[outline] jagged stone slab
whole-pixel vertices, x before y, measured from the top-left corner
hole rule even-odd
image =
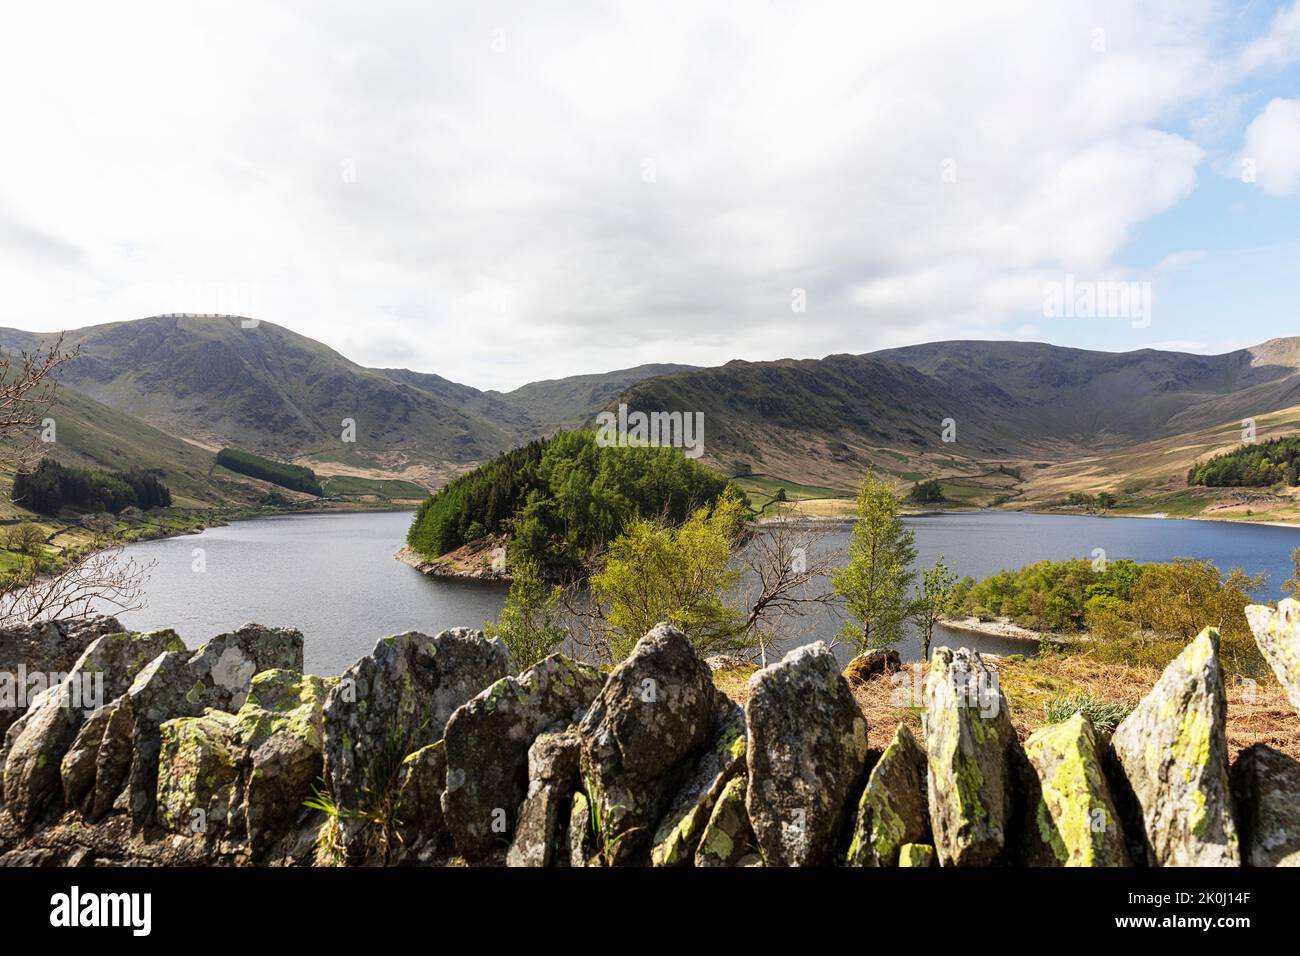
[[[1117,867],[1130,865],[1123,828],[1106,780],[1101,744],[1090,721],[1081,711],[1065,721],[1040,728],[1025,741],[1024,752],[1039,782],[1026,825],[1028,859],[1030,863],[1055,866],[1088,866]]]
[[[87,797],[93,800],[93,793],[98,755],[105,729],[121,701],[120,696],[89,716],[82,725],[68,750],[62,759],[60,768],[65,807],[86,810]]]
[[[517,822],[517,811],[528,789],[528,750],[535,738],[548,727],[586,709],[605,683],[599,670],[554,653],[516,677],[503,678],[455,711],[446,727],[447,785],[443,797],[443,812],[447,827],[458,849],[468,860],[480,859],[511,836]]]
[[[1256,642],[1294,707],[1300,712],[1300,602],[1289,598],[1279,601],[1276,609],[1261,605],[1250,605],[1245,608],[1245,613]]]
[[[694,857],[696,867],[733,867],[742,865],[746,857],[754,855],[755,839],[746,808],[747,777],[742,773],[730,778],[724,786],[703,829]]]
[[[579,726],[583,749],[582,768],[608,833],[612,862],[624,862],[643,852],[653,836],[654,827],[698,755],[708,746],[716,732],[720,693],[713,684],[711,673],[681,629],[662,623],[646,634],[626,659],[615,668]]]
[[[201,716],[178,718],[166,721],[161,725],[157,799],[159,821],[168,831],[187,836],[201,835],[212,842],[225,834],[237,811],[239,770],[242,761],[236,718],[229,713],[208,709]]]
[[[455,627],[432,637],[415,631],[381,639],[370,654],[351,666],[328,696],[325,704],[324,761],[326,783],[335,803],[349,813],[339,823],[340,836],[350,858],[356,861],[367,853],[367,824],[354,818],[385,784],[371,778],[386,773],[385,768],[413,752],[445,738],[445,726],[456,709],[485,689],[514,671],[514,663],[500,639],[486,640],[481,631]]]
[[[46,691],[20,719],[10,727],[5,765],[4,790],[6,809],[19,824],[29,825],[48,808],[62,803],[63,791],[61,775],[62,760],[88,715],[125,692],[137,672],[153,657],[165,650],[183,645],[173,631],[160,631],[147,634],[116,633],[98,637],[87,647],[61,684]]]
[[[1207,627],[1170,663],[1153,689],[1115,730],[1111,747],[1123,782],[1140,812],[1145,845],[1141,848],[1149,863],[1164,866],[1236,866],[1241,861],[1229,787],[1226,736],[1226,697],[1218,653],[1219,637],[1217,630]]]
[[[1240,752],[1232,768],[1231,779],[1240,823],[1244,862],[1255,867],[1300,867],[1300,762],[1265,744],[1255,744]]]
[[[746,708],[748,785],[747,804],[749,819],[767,866],[817,866],[829,860],[851,792],[863,774],[867,752],[867,726],[832,653],[822,641],[790,651],[782,661],[753,675],[749,682],[750,698]]]
[[[91,615],[66,621],[44,621],[18,624],[0,628],[0,739],[10,727],[24,713],[37,696],[51,685],[59,683],[58,675],[65,675],[94,640],[108,634],[121,633],[126,631],[115,618],[104,615]],[[4,761],[0,752],[0,770]]]
[[[1017,741],[1007,705],[994,673],[988,670],[979,654],[964,647],[956,651],[944,646],[935,650],[923,692],[923,725],[927,756],[927,793],[935,848],[943,866],[983,866],[996,862],[1004,854],[1015,807]]]
[[[124,792],[133,759],[133,736],[134,718],[129,694],[117,699],[107,722],[97,751],[93,789],[89,816],[92,822],[100,820],[110,812],[118,795]]]
[[[925,842],[929,836],[926,773],[926,756],[908,727],[900,723],[892,740],[872,770],[858,803],[852,840],[847,855],[847,864],[853,866],[896,866],[902,846]]]
[[[528,753],[528,793],[520,810],[513,842],[507,857],[507,866],[543,867],[551,866],[556,857],[562,812],[577,786],[582,743],[574,727],[559,731],[544,732],[535,739]]]
[[[441,799],[446,779],[446,753],[444,741],[439,740],[408,755],[403,761],[398,780],[398,808],[397,832],[401,846],[399,861],[422,859],[426,853],[436,851],[446,829],[441,806]]]
[[[682,866],[690,864],[717,801],[727,783],[745,769],[746,730],[743,710],[737,706],[731,719],[725,723],[712,744],[702,757],[660,821],[652,844],[651,861],[654,866]]]
[[[936,856],[934,848],[930,845],[910,843],[903,845],[900,849],[898,860],[898,867],[929,867],[935,864]]]
[[[328,691],[338,679],[325,679],[291,670],[273,669],[258,673],[251,681],[246,700],[235,716],[239,743],[246,753],[240,814],[249,847],[255,856],[261,856],[294,827],[303,812],[303,805],[322,772],[323,732],[323,704]]]
[[[587,867],[596,851],[595,842],[591,834],[591,805],[586,793],[582,790],[576,790],[573,796],[566,835],[570,867]]]

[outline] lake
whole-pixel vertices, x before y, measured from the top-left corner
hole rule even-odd
[[[267,625],[298,627],[304,634],[307,671],[323,675],[337,675],[371,650],[378,638],[411,630],[434,633],[452,626],[480,627],[499,612],[506,590],[500,583],[428,578],[394,559],[412,517],[409,511],[285,516],[241,521],[193,535],[129,545],[128,554],[141,562],[156,562],[145,589],[147,607],[118,616],[131,629],[174,628],[191,647],[252,620]],[[921,567],[942,554],[958,574],[979,577],[1041,559],[1092,558],[1099,547],[1109,560],[1163,561],[1185,556],[1209,559],[1223,569],[1240,567],[1252,574],[1267,572],[1268,584],[1260,599],[1275,599],[1290,571],[1290,550],[1300,546],[1300,529],[1181,520],[1039,515],[993,511],[908,518],[915,532]],[[936,644],[966,645],[991,653],[1034,653],[1033,643],[958,632],[936,634]],[[807,620],[790,645],[833,637],[843,622],[833,614]],[[913,638],[899,645],[905,659],[919,658],[919,642]],[[832,546],[842,546],[849,535],[843,528],[827,539]],[[843,645],[836,650],[846,662],[852,653]]]

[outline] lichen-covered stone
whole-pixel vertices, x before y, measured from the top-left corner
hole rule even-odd
[[[1116,867],[1129,865],[1124,831],[1106,780],[1099,741],[1090,720],[1081,711],[1065,721],[1040,728],[1027,739],[1023,749],[1039,783],[1026,822],[1027,856],[1030,863],[1043,865]]]
[[[1122,783],[1139,810],[1146,840],[1140,849],[1150,863],[1163,866],[1238,866],[1240,856],[1229,788],[1225,726],[1226,699],[1218,652],[1218,631],[1207,627],[1168,666],[1155,686],[1117,728],[1112,739],[1112,749]]]
[[[1300,762],[1265,744],[1255,744],[1240,753],[1233,765],[1231,776],[1241,830],[1244,863],[1254,867],[1300,866]]]
[[[64,621],[42,621],[16,624],[0,628],[0,739],[10,727],[26,711],[36,696],[48,688],[51,677],[68,673],[81,655],[98,637],[125,631],[115,618],[104,615],[91,615]],[[0,771],[3,766],[3,753],[0,753]]]
[[[93,793],[98,755],[105,729],[122,698],[117,698],[93,713],[85,720],[61,762],[61,775],[65,806],[85,811],[88,797],[93,801]]]
[[[133,758],[133,733],[134,719],[129,695],[124,695],[115,701],[107,720],[97,751],[93,788],[89,801],[89,819],[93,822],[100,820],[110,812],[118,796],[124,792]]]
[[[173,631],[160,631],[147,634],[118,633],[100,636],[87,647],[62,683],[45,691],[36,703],[10,728],[4,775],[4,793],[7,810],[19,824],[29,825],[48,808],[62,803],[61,762],[88,715],[125,692],[137,672],[153,657],[169,648],[184,647]]]
[[[705,825],[694,854],[694,864],[698,867],[737,867],[745,857],[752,854],[755,841],[746,806],[747,777],[742,773],[730,778],[724,786]]]
[[[653,829],[697,756],[706,748],[716,734],[720,692],[714,686],[710,671],[681,629],[661,623],[642,637],[630,655],[615,668],[579,726],[583,749],[582,768],[609,835],[611,862],[623,863],[643,852],[653,837]]]
[[[710,747],[701,757],[659,823],[652,845],[651,861],[654,866],[682,866],[690,864],[717,801],[727,783],[745,769],[746,730],[743,709],[736,707],[731,719],[724,724]]]
[[[232,714],[209,709],[200,716],[170,719],[161,725],[157,799],[159,823],[170,831],[187,836],[201,835],[212,842],[225,833],[237,809],[239,770],[241,760],[236,719]]]
[[[907,725],[899,723],[894,737],[873,768],[858,802],[852,839],[847,855],[847,864],[854,866],[895,866],[903,845],[920,843],[928,839],[929,829],[926,786],[926,757]]]
[[[902,846],[899,852],[898,867],[928,867],[933,866],[936,858],[935,851],[931,845],[911,843]]]
[[[1256,642],[1294,707],[1300,712],[1300,603],[1289,597],[1279,602],[1276,609],[1262,605],[1250,605],[1245,608],[1245,613]]]
[[[867,682],[879,676],[891,674],[901,669],[901,660],[898,650],[875,648],[853,658],[844,669],[844,677],[851,682]]]
[[[535,738],[546,728],[585,710],[603,686],[605,677],[596,668],[573,661],[561,654],[554,654],[537,663],[517,677],[504,677],[458,709],[446,726],[447,784],[443,797],[444,818],[456,846],[467,859],[479,859],[510,837],[517,822],[517,812],[528,789],[528,750]]]
[[[934,652],[924,689],[923,725],[927,756],[927,793],[935,848],[943,866],[980,866],[994,863],[1004,852],[1015,807],[1016,767],[1019,746],[996,675],[988,670],[978,653],[962,648],[956,651],[942,646]]]
[[[535,739],[528,753],[528,793],[520,809],[513,841],[506,861],[508,866],[549,867],[556,858],[562,811],[573,794],[578,781],[581,746],[575,727],[563,730],[544,732]]]
[[[791,650],[780,662],[753,675],[749,682],[750,698],[746,708],[748,788],[747,795],[748,817],[764,859],[768,866],[817,866],[826,862],[831,854],[851,792],[863,775],[867,753],[867,725],[831,651],[821,642]]]
[[[131,702],[133,757],[127,784],[129,791],[128,807],[134,823],[141,826],[151,823],[155,809],[161,724],[168,720],[201,715],[206,708],[232,713],[244,704],[253,675],[274,669],[302,672],[302,636],[298,630],[247,624],[238,630],[216,636],[195,652],[180,650],[159,655],[141,670],[127,692]]]
[[[591,805],[585,792],[580,789],[575,791],[571,805],[566,835],[570,867],[587,867],[596,851],[595,841],[592,836],[590,819]]]
[[[257,674],[250,683],[246,701],[236,715],[238,739],[248,756],[243,786],[242,821],[251,851],[259,857],[288,832],[303,813],[303,804],[322,772],[323,704],[329,686],[337,681],[275,668]]]
[[[444,741],[437,741],[410,754],[403,760],[398,779],[398,805],[396,829],[401,847],[398,855],[399,861],[420,860],[427,854],[437,850],[439,843],[446,830],[441,807],[441,797],[446,783],[446,753]]]
[[[397,760],[445,737],[446,724],[457,708],[515,669],[509,653],[500,639],[486,640],[481,632],[457,627],[433,637],[416,632],[380,639],[371,653],[351,666],[328,696],[324,708],[324,766],[326,783],[335,802],[348,813],[340,822],[340,837],[352,860],[365,856],[368,826],[354,817],[388,784],[374,778],[387,773],[394,753]]]

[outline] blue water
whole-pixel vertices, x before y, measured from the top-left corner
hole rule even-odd
[[[145,590],[146,607],[119,616],[132,629],[174,628],[191,646],[249,621],[300,628],[306,636],[306,667],[315,674],[337,674],[371,650],[379,637],[411,630],[435,632],[450,626],[479,626],[499,613],[505,591],[501,584],[428,578],[394,560],[412,516],[407,512],[286,516],[243,521],[194,535],[131,545],[128,553],[139,561],[156,562]],[[1092,558],[1095,549],[1104,549],[1108,560],[1164,561],[1183,556],[1209,559],[1224,570],[1234,567],[1269,576],[1260,599],[1274,599],[1290,572],[1290,550],[1300,546],[1300,529],[1195,521],[1058,516],[997,512],[922,516],[907,521],[915,529],[919,564],[925,567],[941,554],[958,574],[979,577],[1042,559]],[[1016,640],[941,631],[935,641],[996,653],[1033,653],[1035,645]],[[800,621],[773,652],[813,640],[833,638],[843,624],[836,614],[826,613]],[[826,547],[844,547],[848,528],[837,528],[824,541]],[[899,646],[905,660],[919,657],[919,641],[912,637]],[[852,651],[843,645],[837,651],[846,661]]]

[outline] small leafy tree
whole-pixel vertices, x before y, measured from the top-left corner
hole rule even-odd
[[[510,651],[518,668],[522,671],[548,656],[564,639],[567,633],[561,623],[559,606],[562,598],[562,588],[556,585],[548,585],[542,578],[535,563],[524,560],[512,567],[512,580],[505,604],[496,623],[486,622],[484,629],[488,637],[500,637]]]
[[[921,637],[922,643],[922,660],[929,659],[934,628],[939,618],[948,611],[955,594],[957,578],[940,555],[932,567],[922,572],[920,589],[912,606],[912,619]]]
[[[743,506],[737,494],[724,493],[712,509],[700,508],[678,527],[659,519],[633,519],[611,544],[602,569],[591,577],[591,591],[603,614],[611,657],[617,661],[628,654],[638,640],[659,622],[667,621],[683,629],[701,653],[715,653],[737,649],[745,644],[746,615],[723,599],[739,582],[740,572],[731,565],[743,531]]]
[[[899,500],[887,483],[869,472],[858,490],[855,522],[850,540],[848,565],[834,574],[833,587],[844,602],[852,620],[844,625],[843,638],[861,649],[894,644],[903,637],[910,610],[909,591],[915,576],[913,566],[916,556],[913,532],[906,528],[899,515]]]

